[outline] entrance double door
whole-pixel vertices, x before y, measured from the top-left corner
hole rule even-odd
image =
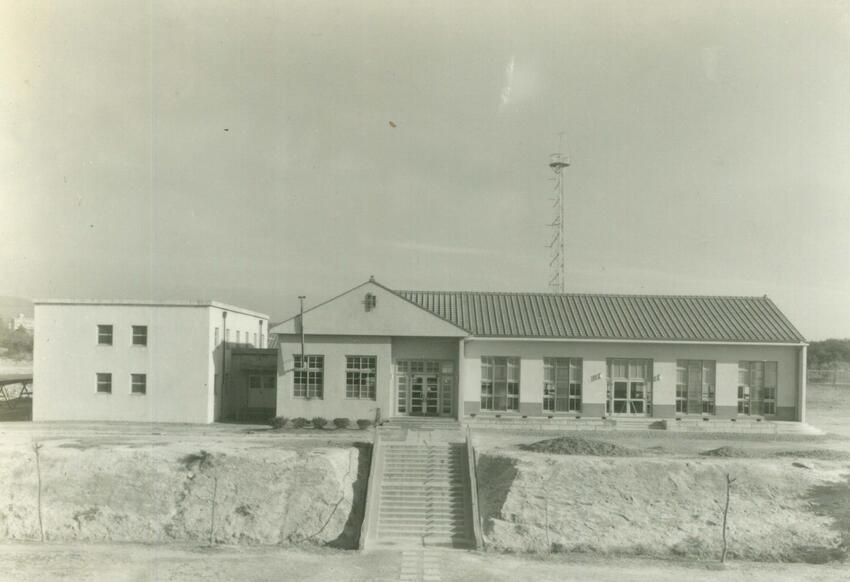
[[[647,359],[609,359],[608,364],[608,399],[607,410],[609,414],[619,415],[646,416],[651,415],[651,389],[653,362]]]
[[[440,408],[439,375],[423,375],[417,374],[411,376],[410,387],[410,414],[415,415],[439,415]]]
[[[447,416],[452,414],[454,393],[453,387],[454,381],[453,364],[449,362],[422,360],[405,360],[396,362],[397,415],[424,416]]]

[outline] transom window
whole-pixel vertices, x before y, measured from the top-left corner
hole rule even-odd
[[[131,394],[146,394],[146,374],[137,373],[133,373],[131,376]]]
[[[346,398],[353,399],[376,399],[376,374],[377,368],[375,356],[346,356]]]
[[[777,375],[777,361],[739,361],[738,403],[738,413],[746,415],[755,414],[776,415]]]
[[[113,325],[101,324],[97,326],[98,332],[98,345],[113,345]]]
[[[577,412],[581,410],[582,383],[582,360],[577,358],[544,358],[544,372],[543,405],[544,411],[555,412]]]
[[[132,328],[132,345],[146,346],[148,337],[148,330],[147,326],[141,325],[133,325]]]
[[[324,359],[322,355],[304,355],[304,366],[302,366],[302,359],[300,354],[294,356],[293,398],[323,398]]]
[[[676,413],[693,414],[715,414],[715,361],[699,360],[677,360]]]
[[[96,384],[96,388],[98,393],[112,393],[112,373],[97,373],[96,376],[97,383]]]
[[[481,409],[496,411],[519,411],[520,380],[520,359],[513,357],[481,357]]]

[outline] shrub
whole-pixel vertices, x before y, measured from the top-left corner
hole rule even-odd
[[[322,429],[328,424],[328,420],[322,417],[314,417],[311,421],[314,428],[318,429]]]
[[[300,417],[299,417],[292,420],[291,423],[292,426],[297,429],[303,428],[309,424],[309,422],[306,418]]]
[[[359,429],[364,430],[370,427],[372,424],[371,420],[367,419],[358,419],[356,422],[359,428]]]
[[[337,429],[345,429],[349,428],[350,424],[350,419],[341,417],[333,419],[333,423]]]
[[[285,427],[287,423],[288,419],[282,416],[278,416],[270,420],[269,424],[272,428],[277,429],[281,429]]]

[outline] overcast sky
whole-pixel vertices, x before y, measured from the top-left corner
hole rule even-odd
[[[84,298],[212,298],[267,312],[276,320],[291,314],[301,293],[314,304],[373,276],[393,288],[547,291],[551,186],[548,155],[558,149],[559,131],[573,165],[566,171],[568,292],[770,295],[809,339],[850,335],[850,1],[454,2],[35,2],[0,3],[0,295]]]

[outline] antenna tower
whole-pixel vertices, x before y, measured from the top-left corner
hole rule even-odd
[[[565,202],[563,170],[570,165],[567,156],[559,152],[550,155],[550,161],[549,166],[554,173],[553,180],[554,184],[552,202],[553,221],[547,225],[550,229],[551,239],[547,246],[550,250],[549,274],[549,287],[552,292],[562,293],[566,292],[566,262],[565,231]]]

